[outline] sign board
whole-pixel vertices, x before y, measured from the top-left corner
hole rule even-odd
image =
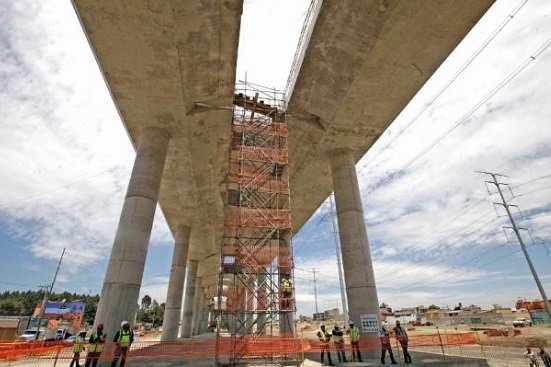
[[[75,301],[73,302],[67,302],[63,303],[53,302],[46,302],[44,314],[48,315],[52,315],[73,314],[84,314],[85,305],[82,301]]]
[[[361,314],[360,317],[361,327],[362,333],[378,333],[379,331],[379,324],[377,314]]]

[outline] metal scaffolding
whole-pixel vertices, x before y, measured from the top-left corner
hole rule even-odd
[[[291,220],[287,141],[287,130],[284,95],[279,92],[247,83],[237,85],[233,106],[231,150],[228,163],[224,212],[224,233],[221,246],[221,266],[219,278],[217,304],[217,361],[219,365],[256,364],[299,365],[299,356],[292,346],[284,352],[269,348],[269,341],[293,340],[295,310],[291,237]]]

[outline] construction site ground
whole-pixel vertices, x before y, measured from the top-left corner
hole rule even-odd
[[[506,337],[489,337],[483,334],[484,330],[478,330],[480,343],[465,345],[451,345],[439,344],[411,347],[410,351],[413,359],[411,366],[482,366],[499,367],[528,366],[524,353],[526,347],[530,346],[537,350],[540,345],[551,350],[551,327],[530,327],[521,329],[521,335]],[[183,366],[215,366],[215,333],[206,333],[193,337],[196,346],[203,348],[206,344],[209,350],[195,354],[188,351],[182,353],[183,346],[190,347],[186,342],[169,344],[159,343],[160,333],[151,333],[137,340],[136,346],[140,345],[141,350],[137,350],[130,356],[127,366],[135,367],[158,366],[162,367]],[[40,356],[28,356],[10,360],[0,361],[0,367],[33,366],[39,367],[54,366],[68,366],[72,352],[68,346],[60,353],[51,352]],[[408,328],[408,333],[411,337],[433,335],[440,333],[441,335],[472,332],[473,325],[456,325],[448,327],[439,327],[429,326]],[[331,349],[333,361],[337,366],[349,366],[356,367],[381,365],[379,360],[380,350],[364,352],[364,363],[337,363],[336,351],[332,345]],[[320,323],[298,323],[299,337],[310,340],[310,344],[315,344],[316,334]],[[304,358],[303,367],[321,367],[319,352],[306,350],[300,359]],[[403,365],[402,352],[398,347],[393,346],[394,354],[400,365]],[[478,329],[502,329],[504,325],[477,325]],[[326,322],[328,329],[332,329],[334,321]],[[110,366],[110,361],[106,360],[100,366]],[[350,350],[347,350],[347,358],[350,359]],[[85,362],[82,357],[81,365]]]

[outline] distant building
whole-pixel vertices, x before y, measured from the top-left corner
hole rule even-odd
[[[332,308],[334,309],[326,310],[324,312],[326,320],[327,319],[334,319],[339,317],[340,315],[339,309],[337,308]]]
[[[322,321],[326,320],[326,317],[324,312],[320,312],[318,313],[314,313],[313,316],[313,320],[318,321]]]
[[[29,324],[30,318],[29,316],[0,316],[0,340],[5,341],[10,341],[15,340],[18,336],[22,334]]]

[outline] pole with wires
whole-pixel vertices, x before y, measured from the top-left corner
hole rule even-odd
[[[533,276],[541,295],[548,315],[551,322],[551,308],[547,296],[534,266],[528,253],[520,232],[520,230],[515,221],[511,213],[509,208],[511,205],[507,203],[505,198],[501,189],[501,185],[507,185],[498,181],[497,177],[507,177],[495,173],[480,171],[477,172],[488,175],[492,177],[492,180],[484,182],[495,185],[499,194],[501,198],[501,202],[495,204],[503,206],[511,223],[511,227],[515,233]]]
[[[56,269],[53,280],[49,287],[49,291],[46,287],[44,290],[45,292],[41,307],[40,314],[38,319],[36,337],[35,335],[35,340],[38,340],[40,332],[40,325],[44,316],[45,312],[46,303],[47,303],[49,295],[52,293],[59,271],[66,249],[64,248],[63,250]]]
[[[348,311],[344,278],[342,267],[341,256],[341,251],[338,236],[337,226],[335,213],[333,199],[333,193],[329,196],[331,215],[331,220],[333,228],[333,232],[334,238],[337,261],[338,273],[340,286],[341,298],[342,305],[345,325],[349,325]]]
[[[316,314],[319,313],[318,307],[317,290],[317,284],[316,273],[316,269],[314,268],[312,269],[313,275],[314,290],[315,304],[315,312]]]

